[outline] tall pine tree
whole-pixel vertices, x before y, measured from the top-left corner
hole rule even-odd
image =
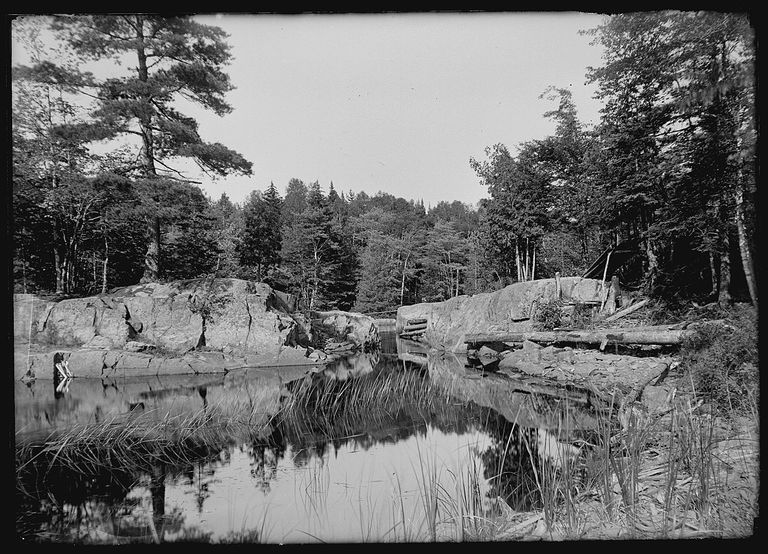
[[[65,15],[54,18],[53,28],[77,53],[88,59],[126,61],[125,75],[96,80],[96,108],[91,115],[109,129],[113,137],[133,137],[138,141],[136,163],[127,163],[121,170],[156,182],[156,189],[168,188],[168,180],[161,177],[184,177],[170,165],[174,158],[191,158],[205,171],[215,176],[224,176],[232,173],[251,174],[251,164],[239,154],[219,143],[206,143],[199,134],[197,121],[177,110],[176,99],[183,98],[222,116],[232,111],[223,96],[233,88],[223,68],[229,62],[230,54],[225,33],[219,28],[200,24],[188,16],[166,17],[140,14],[118,15]],[[160,211],[156,209],[148,217],[148,242],[143,280],[157,280],[160,276]],[[159,190],[148,199],[149,206],[157,206],[163,193]]]

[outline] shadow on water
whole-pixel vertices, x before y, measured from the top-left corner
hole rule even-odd
[[[405,528],[405,504],[413,507],[430,494],[425,483],[409,478],[408,458],[412,466],[431,462],[429,449],[446,446],[443,463],[448,469],[476,465],[482,485],[484,515],[497,514],[499,497],[516,512],[541,509],[534,466],[543,458],[557,462],[552,443],[567,451],[575,440],[588,438],[595,424],[586,392],[522,383],[471,367],[466,359],[427,352],[416,343],[388,340],[380,352],[349,357],[326,367],[238,371],[216,376],[188,376],[110,381],[75,379],[66,394],[54,396],[44,382],[16,388],[17,536],[30,541],[92,543],[157,542],[183,540],[210,542],[304,542],[316,540],[406,540],[417,537]],[[370,521],[393,516],[375,511],[392,496],[398,496],[404,516],[391,529],[372,529]],[[357,489],[357,501],[350,500],[350,489]],[[338,498],[335,507],[317,508]],[[433,486],[449,489],[435,478]],[[258,511],[260,520],[247,519]],[[430,469],[436,476],[443,468]]]

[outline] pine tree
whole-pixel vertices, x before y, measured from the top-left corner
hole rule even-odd
[[[156,207],[162,194],[160,189],[169,187],[169,181],[160,177],[177,177],[181,174],[168,164],[175,158],[191,158],[205,171],[219,177],[232,173],[251,174],[251,164],[239,154],[218,143],[205,143],[199,135],[196,120],[177,111],[174,100],[183,97],[221,116],[231,111],[223,96],[233,88],[223,68],[230,59],[229,46],[225,43],[226,35],[220,28],[199,24],[188,16],[166,17],[139,14],[60,16],[55,18],[53,28],[79,54],[88,59],[132,59],[131,70],[121,77],[93,81],[97,91],[96,108],[91,114],[115,137],[136,137],[140,143],[137,162],[124,165],[122,171],[156,181],[156,189],[146,201]],[[160,214],[154,213],[148,217],[148,242],[143,280],[157,280],[160,275]]]
[[[273,184],[263,193],[256,191],[252,192],[245,204],[243,210],[243,232],[238,248],[240,262],[246,272],[246,277],[259,281],[264,280],[271,271],[275,270],[280,263],[280,252],[282,232],[280,223],[281,217],[282,201]]]

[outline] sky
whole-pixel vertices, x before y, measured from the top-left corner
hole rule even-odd
[[[264,190],[273,181],[281,195],[291,177],[309,183],[317,180],[326,193],[332,181],[337,192],[385,192],[433,206],[442,201],[459,201],[474,205],[488,193],[470,166],[470,158],[485,160],[485,148],[503,142],[514,155],[518,144],[554,133],[554,123],[542,115],[556,104],[539,97],[549,85],[570,89],[581,121],[596,124],[600,105],[593,98],[595,86],[585,84],[587,67],[601,65],[601,50],[577,31],[596,27],[603,20],[600,14],[572,12],[513,12],[509,13],[467,13],[295,15],[233,14],[195,16],[202,23],[218,26],[228,33],[233,58],[227,70],[235,89],[226,95],[234,111],[222,117],[201,109],[187,109],[187,114],[196,118],[204,141],[224,143],[253,163],[253,175],[211,180],[190,164],[183,165],[190,178],[201,181],[201,187],[214,201],[224,193],[234,202],[243,202],[253,189]]]

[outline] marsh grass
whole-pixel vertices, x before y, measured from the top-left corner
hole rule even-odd
[[[413,425],[429,421],[436,414],[450,414],[457,411],[453,401],[442,387],[433,383],[421,373],[414,371],[379,371],[358,378],[341,381],[315,376],[309,376],[298,382],[293,383],[289,394],[269,423],[274,426],[280,426],[289,437],[300,437],[304,440],[336,440],[356,437],[361,441],[370,441],[367,431],[372,429],[382,431],[391,429],[389,438],[397,438],[398,433],[404,436],[411,432],[402,425]]]

